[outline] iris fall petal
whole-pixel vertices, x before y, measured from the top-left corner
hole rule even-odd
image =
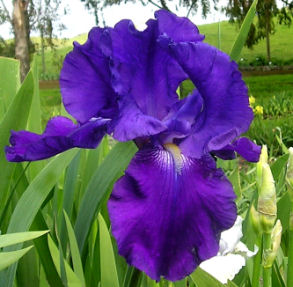
[[[234,201],[235,196],[231,185],[221,170],[216,169],[214,161],[209,157],[205,157],[199,160],[186,157],[175,147],[170,149],[151,148],[138,151],[126,171],[125,175],[115,184],[114,189],[108,204],[113,234],[117,241],[119,253],[125,257],[128,263],[144,271],[153,279],[159,280],[161,276],[173,281],[181,279],[189,274],[203,261],[217,254],[219,247],[219,236],[222,231],[232,226],[236,218],[236,207]]]

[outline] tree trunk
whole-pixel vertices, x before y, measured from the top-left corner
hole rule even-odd
[[[266,43],[267,55],[267,59],[269,63],[271,59],[270,44],[270,35],[269,30],[270,29],[266,28]]]
[[[45,54],[45,49],[44,36],[43,27],[40,28],[41,45],[41,51],[42,67],[42,71],[43,77],[45,76],[46,72]]]
[[[30,68],[29,44],[29,34],[26,15],[27,5],[28,7],[28,1],[22,0],[14,0],[13,17],[13,27],[15,39],[15,57],[20,60],[20,72],[21,80],[23,81],[28,72]]]
[[[266,41],[267,59],[269,63],[271,59],[270,46],[270,40],[271,26],[270,28],[271,17],[270,13],[271,7],[270,2],[266,0],[265,5],[265,10],[266,28]]]

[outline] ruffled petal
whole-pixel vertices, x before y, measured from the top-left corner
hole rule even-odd
[[[261,151],[261,146],[256,145],[256,144],[247,138],[243,137],[238,139],[230,145],[233,147],[231,148],[245,159],[250,162],[258,162]]]
[[[170,53],[161,47],[157,40],[159,36],[164,31],[159,31],[157,20],[149,20],[147,29],[141,32],[136,30],[132,22],[128,20],[123,20],[116,25],[113,29],[108,29],[104,31],[102,39],[102,49],[105,55],[111,57],[111,61],[112,83],[115,90],[119,95],[128,96],[132,99],[143,114],[162,120],[168,113],[171,107],[178,99],[176,92],[178,85],[187,77],[180,66],[170,55]],[[180,33],[180,27],[178,27],[178,33]]]
[[[103,29],[97,28],[93,28],[89,34],[87,42],[83,45],[74,42],[74,49],[66,57],[64,61],[60,76],[60,80],[61,92],[65,108],[70,114],[80,122],[84,123],[93,117],[110,117],[115,114],[115,105],[116,97],[111,85],[111,75],[109,67],[109,59],[102,54],[100,47],[100,39]]]
[[[107,129],[108,120],[100,119],[93,119],[81,126],[74,124],[70,119],[59,116],[51,119],[48,123],[45,132],[41,135],[26,131],[17,131],[19,132],[12,131],[10,141],[11,146],[6,147],[6,156],[8,161],[16,162],[27,161],[34,161],[48,158],[62,152],[74,147],[87,148],[96,148],[99,143],[105,134]]]
[[[214,160],[208,156],[199,160],[184,156],[178,152],[178,147],[173,147],[145,149],[138,151],[122,178],[116,183],[108,204],[113,234],[117,241],[120,255],[124,256],[129,264],[138,268],[155,280],[159,280],[161,276],[173,281],[182,279],[189,274],[204,260],[216,255],[218,251],[220,234],[224,230],[230,228],[236,219],[236,207],[234,202],[235,196],[231,185],[224,175],[222,171],[216,168]]]
[[[111,126],[111,130],[113,130],[113,135],[116,140],[123,141],[127,141],[131,139],[135,139],[141,137],[146,137],[157,134],[167,129],[167,126],[157,119],[153,117],[143,114],[137,106],[134,101],[128,100],[130,98],[126,97],[119,101],[119,113],[115,120],[112,121]]]
[[[231,62],[227,55],[213,47],[201,42],[195,43],[181,43],[169,45],[176,58],[195,85],[203,100],[203,109],[200,116],[194,125],[191,133],[180,145],[185,154],[200,158],[204,153],[212,151],[208,145],[210,143],[213,150],[216,143],[220,147],[227,145],[234,138],[245,132],[248,128],[253,118],[253,113],[249,105],[247,93],[247,89],[235,62]],[[229,135],[228,137],[223,135]]]
[[[193,125],[197,119],[201,112],[203,108],[203,100],[198,92],[196,90],[186,98],[175,104],[163,122],[169,127],[166,133],[160,136],[162,142],[172,142],[176,138],[186,137],[186,135],[190,134]]]
[[[243,137],[234,141],[233,143],[229,144],[221,149],[212,151],[213,154],[225,160],[235,159],[235,152],[236,152],[240,155],[246,160],[250,162],[258,162],[261,151],[261,146],[256,145],[256,144],[247,138]]]
[[[169,12],[165,10],[160,10],[155,12],[155,16],[158,21],[159,31],[161,35],[165,35],[171,39],[176,42],[195,42],[204,40],[204,35],[199,34],[199,30],[188,18],[184,17],[179,17],[174,14]]]

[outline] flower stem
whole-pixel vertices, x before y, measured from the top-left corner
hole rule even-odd
[[[272,286],[271,277],[271,264],[270,266],[266,266],[265,261],[266,261],[266,257],[269,253],[271,248],[271,234],[269,233],[264,233],[263,236],[263,265],[264,263],[263,270],[263,287],[270,287]]]
[[[261,269],[262,251],[262,239],[261,235],[258,235],[256,242],[256,243],[259,248],[258,252],[257,253],[254,257],[253,262],[253,272],[252,283],[252,287],[258,287],[259,285],[259,281]]]
[[[287,282],[287,286],[293,286],[293,203],[291,200],[291,205],[289,221],[289,246],[288,257]]]

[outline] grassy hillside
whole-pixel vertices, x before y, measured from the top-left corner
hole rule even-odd
[[[289,27],[282,25],[276,24],[276,33],[271,36],[271,52],[272,58],[275,58],[285,60],[293,59],[293,27]],[[220,23],[220,30],[221,48],[224,52],[229,53],[239,30],[237,25],[225,21]],[[218,47],[218,23],[212,23],[214,24],[200,25],[199,29],[201,33],[206,35],[206,41],[212,45]],[[265,39],[263,39],[252,49],[244,48],[242,52],[242,57],[249,60],[249,61],[254,59],[259,56],[266,57],[266,48]]]
[[[71,50],[73,41],[76,41],[83,44],[87,38],[87,34],[82,34],[70,39],[56,40],[57,49],[55,51],[47,50],[46,53],[46,75],[41,78],[48,79],[57,78],[65,55]],[[271,50],[272,60],[277,59],[283,61],[293,60],[293,27],[283,26],[276,24],[276,33],[271,36]],[[237,26],[225,21],[220,23],[220,43],[220,47],[224,52],[229,53],[239,30]],[[199,27],[200,32],[206,36],[206,42],[219,48],[218,28],[219,24],[217,23],[198,26]],[[256,57],[266,57],[266,51],[265,40],[261,40],[253,49],[243,48],[242,57],[247,63],[256,59]],[[41,74],[41,60],[40,53],[36,55]],[[39,42],[37,38],[34,41]]]

